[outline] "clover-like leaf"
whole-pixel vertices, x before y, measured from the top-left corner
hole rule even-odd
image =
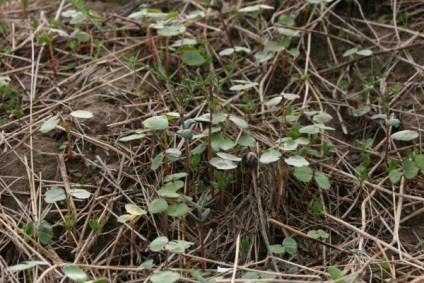
[[[153,130],[163,130],[167,129],[169,125],[167,117],[165,115],[162,115],[158,116],[154,116],[147,119],[142,122],[143,125],[147,128]]]
[[[410,141],[418,138],[419,136],[418,132],[411,130],[404,130],[395,133],[391,135],[391,138],[395,140],[404,141]]]

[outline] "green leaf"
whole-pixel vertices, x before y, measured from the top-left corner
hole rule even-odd
[[[184,186],[184,182],[180,180],[177,180],[177,181],[164,184],[160,189],[158,192],[159,195],[163,197],[176,198],[180,195],[179,194],[175,192]]]
[[[125,142],[130,141],[137,140],[145,137],[147,135],[143,134],[131,134],[133,135],[126,136],[119,139],[117,140],[120,141]]]
[[[193,133],[191,129],[181,129],[177,131],[177,134],[180,136],[189,140],[193,139],[194,134]]]
[[[401,169],[394,169],[389,172],[389,179],[392,184],[394,184],[398,182],[398,180],[399,182],[401,178],[403,174],[403,173]]]
[[[236,116],[230,115],[229,120],[230,120],[235,124],[241,129],[244,129],[248,127],[248,123],[242,118]]]
[[[289,254],[293,256],[297,251],[297,245],[296,241],[292,238],[288,237],[283,240],[282,245],[285,249],[285,251]]]
[[[93,113],[89,111],[81,110],[76,110],[78,111],[74,111],[70,113],[70,115],[76,118],[87,119],[87,118],[91,118],[93,117]]]
[[[319,114],[313,116],[313,121],[314,121],[321,124],[326,124],[324,123],[331,121],[333,117],[331,115],[324,112],[320,112]]]
[[[124,214],[117,217],[117,222],[122,223],[126,223],[126,222],[134,220],[136,216],[128,214]]]
[[[162,115],[158,116],[151,117],[142,122],[142,124],[147,128],[153,130],[163,130],[167,129],[169,125],[167,117],[164,115]]]
[[[268,52],[264,50],[260,51],[258,51],[255,55],[254,57],[260,62],[265,62],[274,57],[274,54],[270,52]]]
[[[301,181],[306,183],[311,181],[313,176],[313,171],[310,167],[306,166],[302,167],[295,167],[293,173],[296,178]]]
[[[359,51],[355,53],[362,56],[369,56],[373,54],[373,51],[369,49],[361,49],[363,50],[359,50]]]
[[[268,5],[264,5],[263,4],[259,5],[254,5],[242,8],[237,11],[241,13],[256,12],[262,10],[270,10],[275,8],[273,7]]]
[[[277,28],[277,32],[280,34],[290,37],[298,37],[300,34],[300,32],[296,30],[285,28]]]
[[[161,198],[157,198],[159,199],[155,199],[148,205],[148,209],[151,214],[160,213],[166,211],[168,207],[168,204],[166,200]]]
[[[63,271],[65,275],[69,277],[71,280],[82,283],[87,281],[88,279],[87,274],[81,269],[78,266],[74,265],[67,265],[63,267]]]
[[[415,156],[415,161],[417,166],[420,170],[424,170],[424,154],[419,154]]]
[[[182,61],[186,64],[190,66],[198,66],[203,65],[206,61],[204,57],[196,50],[197,51],[187,51],[183,52],[182,59]]]
[[[75,36],[76,38],[80,43],[87,42],[90,40],[90,35],[88,33],[81,31],[77,31],[79,32],[75,32],[71,34],[71,36]]]
[[[176,217],[180,217],[186,214],[189,210],[188,206],[186,204],[182,203],[183,204],[171,204],[167,209],[167,213],[169,216]]]
[[[185,178],[188,174],[186,172],[182,172],[180,173],[176,173],[165,176],[163,180],[164,182],[168,182],[175,181],[179,179]]]
[[[333,280],[336,280],[344,276],[343,275],[343,274],[341,270],[333,266],[329,266],[327,270]]]
[[[78,199],[87,199],[89,198],[91,194],[87,190],[83,189],[70,189],[68,192],[68,194]]]
[[[164,158],[164,153],[162,152],[160,153],[156,156],[152,162],[151,167],[152,170],[154,170],[158,169],[162,162]]]
[[[271,107],[278,106],[281,102],[283,98],[282,96],[278,96],[266,102],[265,104],[267,107]]]
[[[268,51],[275,52],[279,52],[284,50],[289,46],[290,42],[289,40],[288,42],[285,40],[282,40],[278,41],[269,41],[265,43],[264,44],[264,48]]]
[[[165,245],[165,249],[169,251],[177,253],[181,253],[185,252],[185,250],[189,248],[194,244],[193,242],[189,242],[182,240],[177,240],[175,241],[171,241],[167,244]]]
[[[40,241],[43,245],[45,245],[49,244],[53,236],[53,229],[51,225],[45,220],[42,220],[40,224],[38,229],[39,231],[38,237]]]
[[[172,283],[177,281],[178,279],[179,281],[180,276],[178,273],[171,271],[161,271],[153,274],[150,279],[152,282],[153,283]]]
[[[322,229],[318,229],[317,231],[321,238],[323,239],[327,239],[329,236],[329,234],[323,230]]]
[[[315,230],[311,230],[307,232],[307,235],[314,239],[318,239],[320,238],[320,234]]]
[[[416,165],[415,162],[411,161],[409,158],[405,158],[403,162],[404,174],[405,178],[408,179],[412,179],[418,175],[419,169]]]
[[[241,158],[236,156],[232,154],[222,152],[218,152],[217,155],[221,158],[225,160],[236,161],[241,161]]]
[[[385,114],[376,114],[371,117],[372,120],[379,119],[387,120],[387,115]]]
[[[182,154],[180,150],[175,148],[170,148],[165,151],[165,153],[166,153],[169,160],[173,162],[177,161],[181,155]]]
[[[125,206],[126,210],[129,214],[139,216],[147,214],[147,212],[136,205],[132,204],[126,204]]]
[[[230,88],[231,91],[235,91],[246,90],[251,88],[259,84],[255,82],[244,82],[239,84],[234,85],[231,87]]]
[[[230,160],[226,160],[219,157],[215,157],[210,160],[210,164],[216,168],[222,170],[229,170],[237,168],[237,164],[236,164]]]
[[[247,134],[243,134],[237,142],[240,145],[248,147],[255,147],[256,145],[256,140],[251,136]]]
[[[47,133],[54,129],[56,127],[60,120],[58,115],[55,115],[44,122],[40,128],[40,131],[43,133]]]
[[[356,48],[352,48],[344,52],[342,56],[345,57],[352,55],[358,52],[358,48],[354,47]]]
[[[141,264],[138,268],[138,269],[143,270],[151,270],[153,267],[153,259],[148,259],[150,260],[147,260]]]
[[[177,40],[172,44],[169,46],[174,47],[191,46],[193,46],[197,45],[197,40],[188,38],[184,38],[184,39]]]
[[[205,143],[201,143],[201,144],[197,146],[197,147],[192,150],[192,154],[195,155],[203,153],[206,149],[207,148],[207,144]]]
[[[53,203],[59,201],[65,200],[66,198],[65,190],[62,188],[56,186],[52,186],[50,190],[45,193],[45,202],[48,203]]]
[[[319,133],[320,129],[315,125],[307,125],[309,126],[305,126],[299,129],[299,133],[310,134],[315,134]]]
[[[186,29],[184,25],[180,24],[174,24],[170,26],[166,26],[158,30],[158,34],[165,37],[176,36],[183,33]]]
[[[169,241],[167,237],[163,236],[160,236],[153,240],[150,244],[150,250],[153,252],[158,252],[162,250]]]
[[[293,26],[295,23],[294,19],[287,15],[284,14],[279,17],[278,22],[279,24],[289,26]]]
[[[261,163],[266,164],[267,164],[278,161],[282,155],[280,152],[272,149],[265,151],[261,156],[259,160]]]
[[[25,261],[21,263],[16,265],[11,266],[6,269],[8,272],[12,272],[25,270],[33,267],[39,265],[49,265],[49,263],[44,261]]]
[[[300,54],[300,53],[299,49],[295,48],[291,48],[287,50],[288,53],[295,58],[299,56]]]
[[[418,132],[411,130],[404,130],[395,133],[391,135],[391,138],[395,140],[406,141],[410,141],[418,138],[419,136]]]
[[[314,174],[314,178],[319,187],[323,189],[328,190],[331,186],[330,182],[327,176],[323,173],[319,171],[315,171]]]
[[[270,248],[271,252],[277,254],[281,254],[285,253],[285,249],[282,245],[278,244],[274,245],[271,245]]]
[[[285,162],[289,165],[296,167],[301,167],[308,166],[309,164],[309,162],[303,157],[296,155],[294,156],[292,156],[286,159],[285,158]]]
[[[318,199],[319,200],[315,200],[312,207],[312,214],[316,217],[317,217],[322,214],[323,206],[322,201]]]
[[[355,108],[352,112],[355,117],[363,116],[364,115],[371,111],[371,107],[367,105],[361,105],[363,104],[359,105],[356,109]]]

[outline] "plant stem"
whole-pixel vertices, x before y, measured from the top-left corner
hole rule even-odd
[[[235,46],[233,42],[227,27],[225,23],[224,17],[221,11],[221,9],[218,10],[218,11],[221,22],[224,30],[226,34],[231,47],[234,48]]]

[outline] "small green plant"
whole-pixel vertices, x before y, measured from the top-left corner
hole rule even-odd
[[[270,248],[273,253],[282,255],[286,253],[292,257],[297,253],[298,246],[297,245],[296,241],[292,238],[285,238],[282,243],[282,244],[271,245]]]
[[[67,156],[69,160],[73,159],[74,156],[73,151],[73,144],[71,132],[72,126],[72,119],[63,119],[63,128],[65,131],[67,135]],[[49,132],[56,128],[56,127],[59,123],[61,119],[60,119],[59,115],[56,115],[51,117],[44,122],[40,128],[40,132],[44,133],[44,134]],[[91,118],[94,116],[91,112],[83,110],[78,110],[70,113],[70,116],[76,119],[86,119]]]

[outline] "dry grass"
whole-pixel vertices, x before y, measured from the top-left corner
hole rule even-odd
[[[209,200],[210,215],[206,223],[206,259],[200,258],[199,227],[189,216],[185,225],[180,221],[149,215],[138,220],[135,225],[117,223],[117,217],[125,212],[124,205],[132,202],[144,208],[156,197],[165,173],[162,167],[155,171],[150,170],[151,161],[161,147],[152,134],[142,142],[123,143],[117,140],[140,129],[142,121],[152,116],[178,110],[170,88],[152,73],[153,59],[144,25],[126,17],[136,5],[116,5],[116,10],[100,11],[105,17],[102,30],[87,24],[87,31],[96,42],[71,50],[65,37],[55,36],[52,50],[58,63],[54,71],[48,45],[37,43],[37,37],[50,26],[49,19],[63,19],[62,27],[71,32],[75,27],[60,13],[71,8],[67,1],[32,1],[27,10],[28,18],[16,1],[3,5],[2,17],[7,29],[1,36],[0,75],[11,77],[10,85],[16,90],[24,115],[18,119],[11,110],[0,109],[0,212],[0,282],[63,282],[62,266],[73,263],[85,270],[91,278],[107,277],[112,282],[148,282],[149,274],[136,268],[147,259],[154,259],[154,270],[173,268],[180,270],[185,282],[196,282],[185,269],[200,269],[201,262],[205,260],[215,282],[243,282],[239,278],[248,271],[276,274],[277,278],[267,282],[287,282],[332,281],[326,269],[332,265],[342,270],[344,275],[359,282],[408,282],[419,279],[424,272],[424,254],[420,247],[424,234],[424,195],[422,173],[412,180],[403,179],[393,186],[388,180],[383,151],[386,144],[386,129],[369,117],[386,110],[401,120],[401,128],[420,131],[424,115],[423,100],[423,26],[424,4],[382,1],[374,4],[336,0],[328,5],[310,5],[305,1],[275,1],[275,11],[265,11],[258,17],[233,13],[247,4],[242,1],[227,1],[223,12],[233,43],[251,48],[253,53],[236,58],[237,68],[218,94],[219,108],[246,118],[251,124],[246,131],[258,141],[259,155],[281,137],[282,127],[276,118],[283,114],[263,104],[280,93],[296,93],[302,97],[289,104],[297,111],[320,110],[333,115],[332,125],[337,131],[322,132],[313,145],[320,150],[324,143],[332,146],[334,154],[324,159],[310,157],[314,169],[325,173],[332,182],[330,190],[321,190],[313,184],[306,185],[293,178],[289,166],[259,165],[257,177],[244,168],[235,169],[234,183],[227,191],[225,207],[221,207],[217,198]],[[210,70],[224,77],[223,67],[233,60],[217,54],[230,46],[217,12],[202,5],[201,1],[152,1],[152,6],[181,12],[179,20],[187,26],[186,37],[207,41],[206,50],[212,56],[211,63],[201,70]],[[282,13],[296,17],[295,29],[302,34],[291,43],[301,51],[299,57],[286,56],[259,64],[253,56],[267,40],[276,40],[278,33],[271,28]],[[54,113],[67,120],[72,110],[84,109],[93,112],[94,118],[76,123],[72,129],[76,158],[67,161],[58,146],[67,139],[61,124],[53,134],[41,134],[37,129]],[[67,230],[61,225],[66,217],[65,205],[43,203],[44,193],[54,185],[69,188],[84,188],[93,194],[87,201],[72,200],[71,206],[76,216],[75,228]],[[402,83],[401,91],[387,98],[385,109],[380,95],[372,94],[362,104],[371,107],[370,113],[357,117],[352,112],[361,103],[348,97],[365,86],[355,65],[367,83],[383,74],[387,82],[375,85],[380,89]],[[172,239],[184,238],[195,245],[181,256],[170,254],[166,262],[164,254],[149,252],[149,242],[159,235],[167,234]],[[46,219],[54,226],[54,240],[45,246],[21,233],[22,226],[32,221],[37,224]],[[367,151],[372,160],[366,181],[360,183],[354,169],[362,160],[355,140],[362,141],[373,137],[374,143]],[[278,244],[286,237],[294,237],[299,247],[294,258],[271,256],[266,241]],[[195,89],[185,117],[200,116],[208,111],[204,95]],[[6,268],[24,261],[44,261],[49,264],[32,268],[29,277],[22,272],[7,272]],[[351,60],[342,56],[344,50],[355,47],[373,49],[374,55]],[[410,145],[390,142],[388,156],[401,161]],[[258,86],[246,92],[230,92],[235,79],[257,82]],[[331,235],[323,241],[311,239],[306,233],[313,229],[322,229]],[[207,12],[203,19],[189,20],[183,16],[196,8]],[[88,223],[92,217],[106,224],[100,232],[92,231]],[[209,183],[207,170],[199,170],[191,178]],[[321,216],[313,216],[312,205],[319,199],[324,207]],[[238,253],[242,239],[249,239],[250,247],[248,253]],[[248,100],[255,106],[248,116],[243,109]],[[226,274],[214,274],[217,266],[231,268]],[[172,138],[179,125],[172,121],[168,134]],[[172,141],[172,146],[186,150],[179,138]],[[240,133],[238,127],[227,132],[235,140]],[[164,46],[164,39],[154,35],[156,47]],[[27,19],[39,19],[39,26],[34,30]],[[133,69],[128,64],[129,58],[138,55]],[[178,58],[173,52],[172,68],[178,67]],[[342,90],[342,81],[349,81],[349,91]],[[176,163],[170,170],[177,172],[184,166]],[[281,207],[276,209],[277,195],[281,195]],[[388,19],[382,23],[378,18],[386,14]],[[10,97],[4,96],[2,102],[10,102]],[[295,266],[294,275],[287,272]],[[191,71],[187,66],[179,71]]]

